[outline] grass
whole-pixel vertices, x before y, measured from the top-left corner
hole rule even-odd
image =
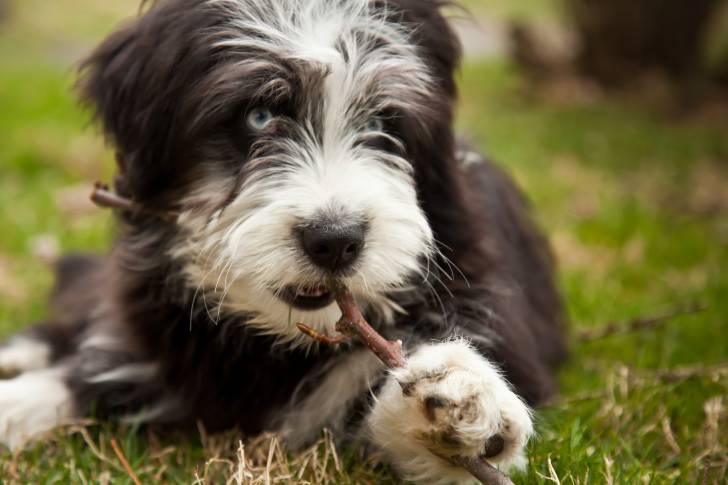
[[[728,465],[728,414],[728,216],[728,123],[664,118],[622,99],[547,100],[528,94],[529,88],[506,63],[466,65],[461,74],[462,106],[458,126],[473,142],[507,167],[529,194],[541,225],[550,233],[561,265],[560,281],[572,321],[573,358],[560,372],[562,392],[557,401],[537,413],[539,436],[530,446],[531,465],[525,473],[514,476],[515,483],[584,483],[662,484],[721,483]],[[95,179],[109,179],[112,159],[72,98],[72,63],[120,16],[136,8],[127,0],[111,3],[88,0],[14,0],[11,21],[0,26],[0,202],[0,337],[44,316],[44,296],[52,280],[44,260],[59,251],[104,250],[114,230],[107,215],[83,204],[87,186]],[[365,462],[352,450],[337,455],[327,438],[305,453],[293,456],[282,451],[271,436],[247,442],[243,469],[236,438],[91,424],[66,430],[16,456],[0,450],[0,481],[6,483],[133,483],[110,444],[114,437],[142,483],[220,483],[239,472],[317,483],[386,483],[394,481],[385,468]],[[697,315],[676,317],[661,327],[586,343],[576,338],[581,330],[661,312],[698,300],[709,307]],[[492,2],[537,16],[543,2]]]
[[[469,10],[478,14],[484,14],[511,19],[524,20],[537,19],[541,20],[545,19],[552,20],[558,16],[560,11],[558,4],[558,0],[483,0],[461,0],[460,3],[468,8]]]

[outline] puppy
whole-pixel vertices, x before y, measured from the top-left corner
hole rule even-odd
[[[80,91],[120,156],[115,190],[144,210],[119,211],[117,242],[106,257],[73,256],[61,261],[50,320],[10,339],[0,350],[0,370],[18,376],[0,382],[0,440],[13,447],[73,419],[89,415],[145,422],[202,422],[209,432],[237,428],[250,436],[268,430],[279,432],[293,448],[310,443],[327,427],[341,441],[382,450],[404,477],[424,483],[459,483],[470,477],[435,455],[484,456],[504,468],[525,463],[524,448],[534,429],[529,406],[543,401],[554,389],[552,366],[564,357],[561,307],[547,243],[530,222],[526,205],[509,178],[482,156],[457,143],[453,133],[454,73],[460,58],[459,42],[443,16],[443,0],[156,0],[142,15],[108,37],[82,65]],[[370,352],[355,343],[324,349],[300,333],[294,324],[301,322],[331,336],[340,313],[324,281],[333,277],[349,286],[372,324],[387,338],[402,340],[408,356],[407,367],[388,373]]]

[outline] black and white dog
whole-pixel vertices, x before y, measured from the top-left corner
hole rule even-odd
[[[156,0],[141,16],[106,39],[83,65],[80,87],[121,157],[115,189],[146,210],[119,213],[119,237],[107,258],[73,256],[61,261],[51,320],[12,338],[0,348],[0,371],[18,375],[0,382],[0,440],[15,447],[66,422],[90,414],[147,422],[202,422],[209,432],[237,427],[247,434],[278,430],[292,447],[306,445],[328,427],[341,441],[355,441],[383,451],[404,476],[420,482],[464,482],[468,477],[433,454],[484,456],[505,467],[524,463],[524,447],[533,431],[530,409],[554,391],[552,366],[564,356],[562,313],[547,243],[531,223],[523,200],[508,178],[484,158],[460,146],[453,137],[454,72],[459,60],[459,44],[443,15],[444,0]],[[323,282],[337,277],[352,290],[373,325],[389,339],[401,339],[408,354],[407,367],[389,373],[369,351],[355,344],[321,348],[296,330],[299,321],[332,336],[340,312]]]

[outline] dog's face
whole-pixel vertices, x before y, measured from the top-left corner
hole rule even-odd
[[[339,313],[324,283],[330,276],[340,278],[363,299],[386,308],[386,294],[424,276],[435,247],[432,230],[421,204],[418,173],[423,171],[422,151],[438,158],[437,137],[449,144],[450,75],[436,71],[443,61],[432,58],[416,29],[428,27],[405,22],[415,7],[442,25],[435,1],[411,8],[395,2],[372,2],[363,0],[171,0],[159,2],[139,21],[108,40],[90,60],[86,90],[127,161],[123,175],[127,189],[136,198],[180,211],[178,236],[168,245],[167,254],[182,262],[184,277],[199,296],[219,309],[247,313],[252,324],[284,338],[296,337],[295,322],[302,321],[323,331],[331,331]]]

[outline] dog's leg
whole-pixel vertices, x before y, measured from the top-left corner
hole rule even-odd
[[[67,372],[65,367],[59,366],[50,368],[26,372],[12,379],[0,381],[0,442],[14,449],[18,449],[30,439],[42,435],[71,420],[74,415],[72,394],[65,381]]]
[[[4,376],[13,376],[27,372],[45,368],[50,366],[52,350],[50,345],[42,339],[29,335],[18,335],[9,340],[0,347],[0,379]]]
[[[157,377],[157,367],[154,361],[139,358],[127,338],[100,324],[71,339],[75,345],[59,354],[59,342],[49,337],[60,326],[45,326],[35,327],[11,339],[0,351],[4,371],[16,373],[16,377],[0,381],[0,441],[13,449],[19,449],[29,440],[38,438],[57,427],[92,412],[99,417],[115,417],[137,421],[175,418],[174,400],[164,393]],[[23,355],[24,349],[29,355]]]
[[[533,431],[532,419],[529,408],[513,391],[496,368],[463,340],[453,340],[448,342],[421,346],[408,358],[407,367],[393,371],[378,396],[367,421],[372,440],[387,453],[392,461],[407,478],[424,483],[466,483],[473,480],[464,470],[453,466],[435,455],[448,456],[458,455],[468,457],[487,456],[490,461],[503,469],[525,466],[524,448]]]
[[[368,350],[359,349],[351,352],[345,351],[303,381],[292,397],[288,406],[276,415],[270,427],[279,431],[290,448],[299,449],[310,444],[320,438],[322,429],[327,428],[338,441],[345,441],[353,437],[360,422],[361,411],[367,408],[372,391],[382,380],[385,369],[377,357]]]
[[[0,379],[15,376],[23,373],[51,367],[74,351],[77,343],[76,339],[86,326],[85,319],[69,323],[61,322],[48,322],[36,325],[12,337],[7,341],[0,344]]]

